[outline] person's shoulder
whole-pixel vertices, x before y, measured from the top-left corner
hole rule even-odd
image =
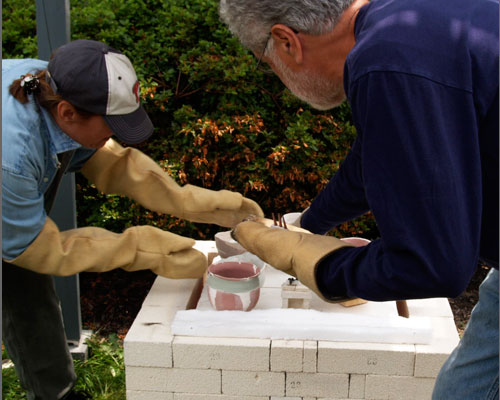
[[[8,92],[8,87],[2,87],[2,168],[10,171],[19,174],[26,170],[25,165],[33,158],[28,153],[32,150],[44,148],[43,140],[43,136],[39,134],[40,124],[40,118],[36,108],[35,104],[31,101],[26,104],[21,103]]]
[[[457,0],[451,3],[446,0],[374,0],[369,6],[360,11],[360,18],[356,22],[356,43],[347,58],[348,77],[352,82],[372,72],[388,74],[397,73],[406,75],[411,79],[427,79],[440,84],[470,92],[473,87],[470,58],[479,44],[470,39],[476,38],[484,28],[476,29],[485,22],[486,18],[477,16],[476,23],[472,24],[475,9],[482,3],[485,7],[493,2],[489,0],[479,0],[472,2],[465,0]],[[481,40],[479,45],[484,47],[485,40]],[[498,48],[498,40],[491,39]],[[483,35],[486,40],[489,35]]]
[[[25,58],[23,59],[2,59],[2,74],[17,73],[22,74],[38,70],[42,70],[46,68],[49,62],[42,60],[30,58]]]
[[[29,171],[29,165],[35,166],[32,161],[38,160],[35,164],[43,163],[46,145],[44,144],[43,137],[37,131],[39,127],[36,120],[30,119],[24,110],[20,112],[8,113],[11,115],[6,115],[6,113],[2,112],[2,168],[17,174],[24,175]]]

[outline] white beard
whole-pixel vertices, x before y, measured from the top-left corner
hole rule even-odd
[[[335,82],[319,75],[315,75],[305,72],[296,73],[286,66],[273,50],[269,56],[273,65],[282,81],[295,96],[309,104],[314,108],[322,111],[331,109],[338,106],[344,102],[346,98],[342,82]]]

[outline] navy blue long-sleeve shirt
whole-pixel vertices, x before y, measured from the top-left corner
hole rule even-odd
[[[374,0],[360,10],[355,23],[355,45],[345,61],[344,85],[358,135],[353,147],[336,174],[302,217],[302,227],[322,235],[337,225],[371,210],[379,227],[380,238],[361,248],[346,248],[331,254],[320,263],[316,273],[319,288],[326,297],[344,295],[378,301],[411,298],[455,297],[465,289],[480,259],[498,269],[499,236],[498,157],[499,142],[498,63],[498,0]]]

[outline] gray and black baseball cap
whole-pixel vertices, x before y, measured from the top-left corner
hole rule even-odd
[[[123,54],[104,43],[91,40],[76,40],[58,48],[48,64],[48,81],[54,91],[75,106],[85,111],[95,114],[102,115],[113,132],[118,139],[128,144],[137,144],[149,138],[153,131],[153,124],[140,103],[139,84],[135,71],[129,59]]]

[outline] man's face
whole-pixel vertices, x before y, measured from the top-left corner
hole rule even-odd
[[[322,76],[318,73],[313,73],[306,71],[295,72],[284,63],[273,50],[269,57],[269,64],[275,73],[279,76],[281,80],[295,96],[304,101],[316,109],[321,110],[327,110],[338,106],[344,102],[346,97],[343,87],[342,81],[335,81]]]

